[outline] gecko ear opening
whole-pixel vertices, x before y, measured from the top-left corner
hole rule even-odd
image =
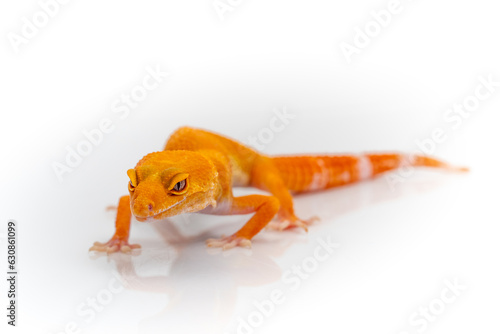
[[[130,187],[135,188],[137,185],[137,175],[135,169],[129,169],[127,172],[127,174],[130,180],[130,182],[129,189]]]

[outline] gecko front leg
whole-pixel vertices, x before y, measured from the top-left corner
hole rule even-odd
[[[279,200],[272,196],[258,195],[250,195],[246,196],[232,198],[231,206],[225,211],[215,213],[221,215],[242,214],[255,213],[252,217],[242,228],[232,235],[227,237],[223,237],[219,239],[208,239],[206,242],[208,247],[222,247],[223,250],[227,250],[236,246],[251,247],[251,238],[254,236],[268,224],[278,211],[280,206]]]
[[[121,197],[119,201],[115,226],[116,228],[114,235],[109,241],[105,243],[95,242],[93,246],[88,251],[94,251],[112,253],[120,251],[126,253],[128,253],[135,249],[142,247],[137,244],[129,244],[128,241],[130,229],[131,214],[130,205],[130,196],[126,195]]]

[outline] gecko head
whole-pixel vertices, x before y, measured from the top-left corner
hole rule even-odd
[[[184,213],[200,211],[209,205],[215,202],[214,195],[217,184],[217,178],[218,174],[212,162],[199,153],[188,151],[163,151],[149,154],[139,161],[135,169],[129,169],[127,173],[130,179],[129,186],[131,209],[134,216],[140,221],[146,221],[152,219],[160,219]]]

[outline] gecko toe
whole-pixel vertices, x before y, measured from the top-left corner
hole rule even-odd
[[[237,246],[247,248],[251,248],[251,241],[248,239],[242,237],[238,237],[234,235],[226,237],[223,237],[219,239],[210,239],[206,240],[206,243],[208,247],[221,247],[223,251],[228,250]]]
[[[302,228],[306,232],[308,232],[308,227],[316,221],[320,219],[316,215],[306,220],[299,219],[295,216],[291,216],[293,217],[283,218],[278,221],[274,221],[269,223],[266,227],[267,230],[271,230],[282,231],[292,229],[297,227]]]
[[[94,243],[94,245],[93,246],[89,248],[89,252],[93,251],[98,252],[102,252],[106,250],[106,248],[103,244],[99,243],[100,244]]]
[[[116,252],[119,248],[119,246],[117,245],[112,245],[114,246],[107,247],[106,251],[108,254]]]
[[[127,245],[123,245],[120,249],[122,252],[126,253],[130,253],[132,249],[131,247]]]
[[[105,243],[95,242],[91,248],[90,246],[89,252],[104,252],[108,254],[114,253],[116,252],[120,252],[128,254],[132,252],[132,250],[137,249],[142,247],[137,244],[129,244],[127,240],[120,239],[116,238],[112,238],[112,239]]]

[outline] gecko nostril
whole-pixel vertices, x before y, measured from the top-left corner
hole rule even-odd
[[[153,206],[154,205],[150,204],[148,206],[149,211],[152,211],[153,210]]]

